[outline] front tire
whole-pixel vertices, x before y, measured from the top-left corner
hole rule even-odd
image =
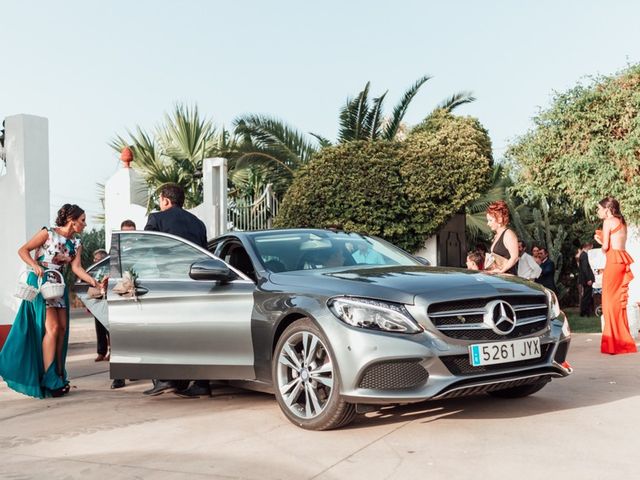
[[[345,426],[355,418],[355,405],[345,402],[340,395],[340,382],[338,370],[327,340],[321,330],[307,317],[295,322],[284,331],[275,348],[272,364],[272,376],[277,401],[284,414],[291,422],[300,427],[311,430],[327,430]]]

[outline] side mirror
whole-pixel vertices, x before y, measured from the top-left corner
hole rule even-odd
[[[195,280],[205,280],[226,282],[234,278],[235,275],[224,262],[218,259],[209,259],[193,263],[190,268],[189,277]]]
[[[420,256],[414,256],[414,257],[417,261],[423,265],[428,266],[432,265],[431,264],[431,262],[425,258]]]

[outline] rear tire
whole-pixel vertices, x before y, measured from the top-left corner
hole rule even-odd
[[[544,380],[535,383],[521,386],[488,392],[492,396],[502,398],[522,398],[533,394],[539,391],[546,386],[549,382],[548,380]]]
[[[307,317],[295,322],[284,331],[277,343],[272,360],[272,377],[277,401],[282,411],[291,422],[302,428],[310,430],[327,430],[342,427],[353,421],[356,415],[355,406],[343,400],[340,394],[341,386],[338,369],[327,339],[319,328]]]

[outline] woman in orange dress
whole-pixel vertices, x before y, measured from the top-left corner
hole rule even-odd
[[[620,210],[619,202],[614,197],[608,197],[599,202],[597,211],[599,218],[603,219],[603,230],[596,231],[595,239],[602,245],[602,249],[606,254],[606,264],[603,277],[602,298],[602,305],[604,317],[604,327],[601,344],[601,352],[609,354],[633,353],[638,351],[629,330],[626,307],[628,299],[628,286],[633,277],[630,266],[633,260],[625,249],[627,234],[626,224]]]

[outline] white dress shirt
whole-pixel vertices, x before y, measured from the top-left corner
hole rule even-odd
[[[518,268],[517,275],[528,280],[535,280],[540,276],[541,272],[541,268],[531,255],[525,252],[524,252],[520,258],[518,264]]]

